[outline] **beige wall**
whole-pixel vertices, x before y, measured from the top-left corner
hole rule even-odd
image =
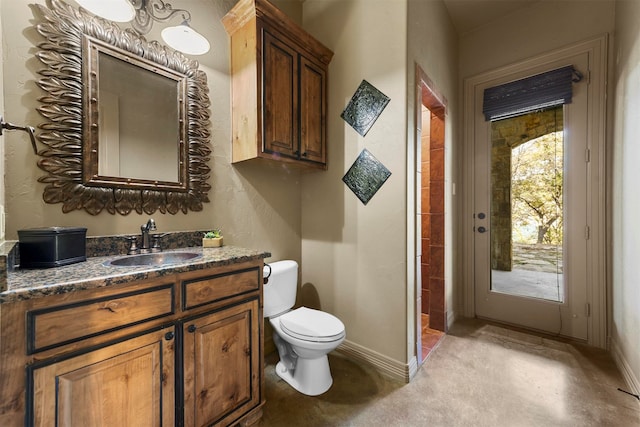
[[[640,160],[640,144],[638,144],[640,104],[640,31],[637,26],[640,21],[640,3],[635,0],[618,0],[616,4],[615,89],[613,167],[613,215],[612,288],[613,321],[611,327],[613,354],[620,358],[624,372],[631,381],[635,382],[635,393],[640,392],[640,301],[640,282],[638,278],[637,264],[640,257],[640,226],[638,222],[640,207],[640,195],[637,190],[640,174],[638,167]]]
[[[0,179],[0,243],[5,240],[5,195],[4,186]],[[0,63],[0,116],[5,117],[4,98],[4,85],[2,84],[5,66],[5,62]],[[5,145],[4,131],[2,136],[0,136],[0,159],[4,159]],[[2,21],[0,18],[0,46],[4,47],[4,34]],[[4,162],[0,160],[0,177],[4,176],[5,170]],[[3,7],[4,0],[0,0],[0,12]],[[9,120],[6,117],[5,120]]]
[[[259,165],[245,165],[231,166],[230,161],[230,91],[228,38],[219,20],[236,1],[197,2],[180,0],[171,2],[175,8],[188,7],[193,16],[192,25],[209,39],[213,48],[206,55],[195,57],[207,74],[210,92],[212,124],[211,189],[209,195],[211,202],[204,205],[204,211],[173,215],[157,213],[153,215],[160,231],[177,231],[223,227],[225,243],[271,251],[274,257],[300,259],[300,174],[285,167],[267,167]],[[89,235],[133,234],[139,232],[139,225],[147,221],[148,215],[132,214],[125,216],[102,213],[94,217],[80,210],[63,215],[60,204],[45,204],[42,199],[43,185],[36,180],[44,174],[37,166],[26,134],[13,132],[5,134],[6,152],[5,164],[6,170],[5,182],[7,213],[7,239],[16,239],[18,229],[47,226],[87,226]],[[34,28],[34,9],[25,2],[3,1],[0,5],[1,24],[3,28],[4,101],[6,118],[17,124],[39,125],[43,120],[37,112],[37,98],[43,94],[35,82],[40,76],[35,72],[43,67],[34,55],[37,50],[35,46],[40,38]],[[161,25],[157,25],[147,39],[154,39]],[[44,0],[35,3],[44,4]]]
[[[441,2],[408,2],[404,0],[363,0],[341,1],[305,0],[303,17],[304,27],[336,53],[330,67],[328,127],[329,147],[329,169],[326,173],[303,176],[302,187],[302,281],[304,289],[317,291],[323,309],[335,314],[345,323],[348,341],[401,363],[408,363],[414,353],[414,277],[407,278],[414,260],[407,262],[408,246],[413,247],[413,239],[408,243],[408,228],[414,220],[415,210],[408,211],[408,181],[408,158],[414,150],[408,148],[413,142],[413,97],[414,61],[418,60],[447,95],[455,97],[456,75],[454,34]],[[366,136],[362,137],[339,117],[363,78],[391,98],[389,105]],[[365,207],[340,180],[365,147],[391,171],[392,175]],[[414,11],[428,24],[420,29]],[[416,38],[413,42],[407,40],[407,33]],[[414,57],[407,57],[408,44]],[[408,16],[416,19],[408,23]]]
[[[328,172],[303,176],[302,189],[302,246],[303,250],[302,285],[317,291],[323,309],[338,316],[346,325],[347,340],[402,362],[406,361],[407,324],[406,320],[407,268],[406,253],[406,104],[406,62],[407,8],[405,0],[307,0],[304,4],[304,26],[313,35],[335,52],[330,65],[328,103]],[[339,117],[363,78],[391,98],[390,102],[364,139]],[[364,206],[342,181],[342,177],[365,147],[393,173],[374,197]]]
[[[478,29],[460,37],[460,70],[462,79],[506,65],[580,41],[613,31],[613,0],[543,0],[510,14],[503,19],[489,23]]]

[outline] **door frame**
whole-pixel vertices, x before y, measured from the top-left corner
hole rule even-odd
[[[422,364],[421,309],[421,295],[422,287],[421,270],[422,240],[420,230],[421,201],[418,192],[420,177],[417,167],[421,143],[420,137],[421,133],[422,106],[425,100],[433,109],[441,108],[444,119],[444,162],[445,166],[444,189],[445,223],[444,264],[444,315],[445,329],[452,324],[455,314],[453,309],[450,305],[451,279],[453,272],[451,259],[453,236],[452,219],[451,215],[452,197],[451,171],[453,171],[451,149],[451,121],[447,99],[418,63],[414,63],[414,80],[411,85],[413,89],[413,125],[411,131],[412,142],[408,145],[407,158],[407,260],[407,275],[410,285],[407,289],[407,329],[408,333],[407,348],[409,371],[409,381],[413,378]]]
[[[607,42],[609,37],[605,34],[516,63],[495,69],[464,80],[463,157],[463,181],[465,190],[462,202],[463,206],[461,223],[462,227],[463,267],[462,275],[463,283],[463,314],[468,317],[476,317],[475,305],[474,226],[474,203],[473,184],[475,172],[475,121],[482,118],[482,97],[476,96],[477,88],[506,75],[518,73],[582,53],[588,53],[590,73],[586,78],[588,85],[588,104],[589,108],[587,130],[590,161],[588,165],[589,175],[587,197],[590,201],[587,219],[589,227],[589,238],[586,242],[588,264],[586,298],[590,308],[590,314],[587,324],[589,345],[602,348],[607,348],[607,291],[608,287],[606,269],[607,250],[606,239],[606,198],[608,186],[605,149],[606,145],[606,116]]]

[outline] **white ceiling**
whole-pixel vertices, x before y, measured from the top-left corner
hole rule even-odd
[[[460,35],[471,31],[483,25],[501,18],[517,10],[543,0],[444,0],[445,5],[448,10],[453,23]]]

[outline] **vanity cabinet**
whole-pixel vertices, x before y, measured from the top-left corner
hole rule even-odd
[[[163,276],[158,278],[19,301],[0,305],[1,342],[0,355],[0,426],[70,426],[206,426],[251,425],[260,419],[264,402],[263,383],[262,258]]]
[[[326,113],[327,109],[327,82],[328,66],[333,53],[292,21],[288,17],[266,0],[240,0],[236,5],[222,20],[231,40],[232,108],[232,163],[255,159],[267,159],[280,161],[309,168],[327,169]]]
[[[260,376],[259,337],[252,327],[259,322],[259,304],[257,298],[230,308],[189,320],[183,325],[184,335],[184,426],[201,426],[215,424],[226,418],[234,420],[260,404]]]
[[[94,425],[117,426],[173,426],[175,421],[175,397],[174,378],[175,348],[174,327],[153,332],[58,361],[54,359],[29,370],[29,382],[33,384],[31,399],[33,403],[33,426],[87,426]]]

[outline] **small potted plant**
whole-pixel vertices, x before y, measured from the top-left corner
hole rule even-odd
[[[213,247],[219,247],[223,246],[223,237],[220,229],[214,229],[204,234],[202,241],[204,248]]]

